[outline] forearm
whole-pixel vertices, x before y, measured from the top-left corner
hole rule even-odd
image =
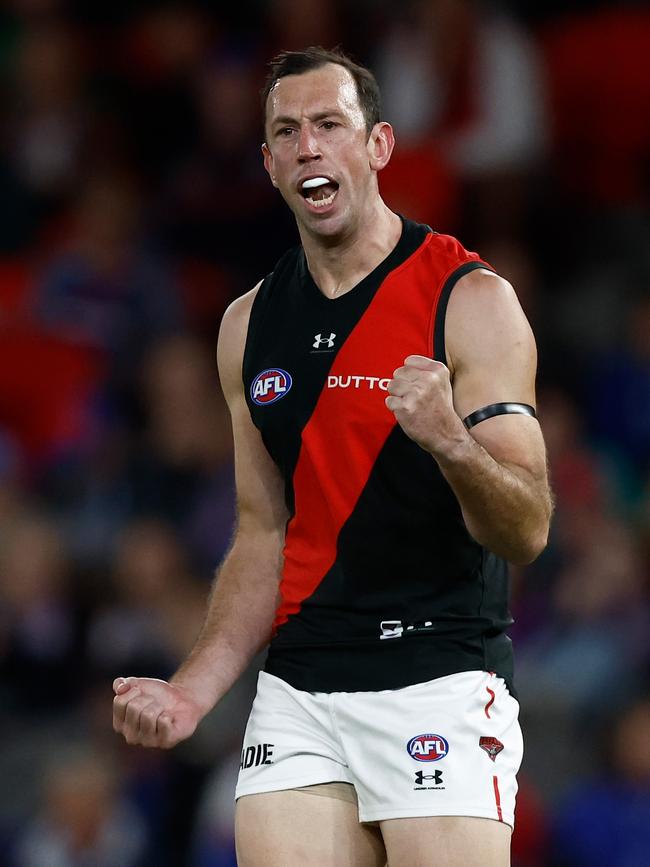
[[[529,563],[539,555],[546,545],[552,508],[551,499],[545,472],[537,477],[526,471],[499,463],[466,431],[442,454],[434,455],[442,472],[458,499],[468,531],[476,541],[496,554],[516,564]]]
[[[195,645],[187,659],[170,681],[187,689],[206,714],[233,685],[253,658],[269,642],[273,617],[277,606],[281,561],[281,541],[276,538],[250,538],[240,534],[236,539],[217,576],[210,597],[205,621]]]

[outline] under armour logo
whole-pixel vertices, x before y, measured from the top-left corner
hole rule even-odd
[[[433,780],[435,785],[440,785],[442,782],[442,770],[436,770],[433,774],[429,775],[425,775],[422,771],[415,772],[415,783],[422,786],[425,780]]]
[[[318,349],[321,345],[326,344],[328,348],[333,348],[334,344],[334,340],[336,337],[336,333],[331,333],[329,337],[323,337],[320,333],[315,335],[315,342],[312,344],[313,348]]]

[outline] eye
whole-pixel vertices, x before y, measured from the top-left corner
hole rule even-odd
[[[338,125],[333,121],[327,120],[329,121],[324,121],[322,124],[322,128],[326,130],[327,131],[329,131],[333,129]]]
[[[276,134],[280,137],[289,137],[293,132],[293,128],[287,127],[278,130]]]

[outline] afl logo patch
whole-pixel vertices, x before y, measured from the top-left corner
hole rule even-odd
[[[292,387],[292,378],[289,373],[279,368],[271,368],[260,373],[256,376],[251,385],[250,392],[251,398],[255,404],[262,406],[271,404],[277,401],[286,395]]]
[[[447,740],[443,737],[437,734],[426,733],[414,737],[407,743],[407,750],[410,756],[414,759],[421,762],[433,762],[441,760],[447,755],[449,748]]]

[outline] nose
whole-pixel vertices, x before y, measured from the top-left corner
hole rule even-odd
[[[317,141],[310,127],[306,126],[301,127],[298,144],[298,159],[303,162],[320,158],[320,154]]]

